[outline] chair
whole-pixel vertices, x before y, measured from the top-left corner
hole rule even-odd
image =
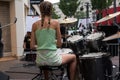
[[[62,80],[67,76],[67,72],[64,70],[66,70],[65,67],[66,69],[65,65],[62,65],[58,66],[41,66],[39,67],[40,73],[39,73],[33,78],[31,79],[33,80],[37,79],[42,80],[44,80],[44,77],[43,70],[45,70],[49,71],[49,78],[51,78],[51,80]],[[55,73],[59,71],[61,71],[61,73],[59,74]],[[56,71],[56,72],[55,72],[55,71]]]

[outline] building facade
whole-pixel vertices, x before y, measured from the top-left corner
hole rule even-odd
[[[2,41],[4,45],[3,56],[3,57],[6,56],[21,56],[23,53],[23,41],[25,33],[25,20],[27,13],[28,15],[29,5],[29,0],[0,0],[0,19],[1,27],[3,27],[2,30]],[[15,18],[17,18],[17,21],[14,25]],[[6,26],[7,25],[9,26]],[[7,27],[4,27],[5,26]]]

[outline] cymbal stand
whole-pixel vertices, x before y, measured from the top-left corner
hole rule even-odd
[[[67,28],[68,24],[67,23],[65,27],[64,25],[65,29],[65,35],[64,33],[65,38],[64,36],[65,42],[65,47],[69,46],[67,44],[67,35],[66,37],[67,32]]]
[[[88,48],[87,50],[87,41],[85,37],[83,40],[83,46],[84,44],[83,49],[84,49],[83,52],[84,50],[83,54],[88,54],[89,50]]]
[[[118,68],[119,66],[119,69],[115,76],[115,80],[120,80],[120,52],[118,50],[118,54],[119,64]],[[118,28],[118,32],[120,30],[120,26],[116,23],[113,21],[113,24],[117,26]]]

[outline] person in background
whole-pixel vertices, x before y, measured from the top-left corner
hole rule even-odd
[[[76,59],[76,55],[74,54],[63,54],[57,53],[57,48],[60,48],[62,44],[61,39],[60,25],[58,21],[52,19],[51,17],[53,6],[50,2],[46,1],[44,1],[40,3],[40,7],[38,8],[40,8],[41,16],[41,20],[39,20],[34,23],[33,23],[32,27],[31,40],[31,45],[30,43],[31,49],[35,49],[35,47],[33,46],[37,45],[37,49],[36,64],[39,66],[57,66],[65,64],[69,64],[69,71],[70,80],[75,80],[74,77],[75,77],[76,67],[77,60]],[[48,71],[44,71],[45,75],[45,80],[48,80]]]
[[[61,37],[63,38],[63,42],[67,41],[66,40],[66,37],[65,37],[67,34],[65,26],[66,27],[64,24],[61,24],[60,27]]]
[[[24,47],[24,52],[26,52],[31,51],[30,46],[31,37],[31,33],[32,32],[28,31],[25,36],[24,38],[23,49]]]
[[[68,47],[67,42],[67,38],[71,36],[69,35],[68,34],[68,30],[67,32],[66,25],[64,24],[60,24],[60,29],[62,41],[62,48],[67,48]]]

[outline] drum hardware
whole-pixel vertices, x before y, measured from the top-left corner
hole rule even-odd
[[[118,27],[118,32],[117,33],[110,36],[104,39],[103,40],[103,41],[107,41],[120,38],[120,31],[119,33],[120,27],[117,23],[114,22],[112,23]],[[120,78],[120,53],[118,53],[119,57],[118,56],[119,60],[119,66],[118,66],[119,68],[118,73],[117,71],[115,77],[114,75],[115,80],[119,80]]]
[[[119,34],[120,26],[113,21],[113,24],[117,26],[118,28],[118,32],[115,34],[104,39],[102,40],[105,41],[112,40],[113,39],[120,38],[120,32]],[[101,19],[96,22],[97,23],[103,22],[113,18],[119,15],[120,15],[120,12],[115,12],[117,13],[110,14],[107,16]],[[120,53],[118,54],[119,56],[119,70],[116,74],[115,79],[118,80],[120,79]]]
[[[120,32],[119,32],[117,32],[117,33],[103,39],[102,41],[107,41],[120,38]],[[118,66],[119,68],[118,73],[117,71],[115,77],[114,75],[115,80],[119,80],[120,78],[120,53],[118,51],[118,53],[119,57],[118,55],[119,59],[119,66]],[[119,31],[120,27],[120,26],[116,26],[118,27],[118,31]]]
[[[103,41],[107,41],[120,38],[120,34],[119,29],[120,31],[120,26],[114,22],[113,22],[118,28],[118,32],[117,33],[107,37],[102,40]],[[119,67],[118,65],[119,69],[117,73],[116,71],[116,75],[114,76],[115,80],[119,80],[120,78],[120,53],[118,52],[119,65]],[[120,14],[120,11],[119,13],[116,15]]]

